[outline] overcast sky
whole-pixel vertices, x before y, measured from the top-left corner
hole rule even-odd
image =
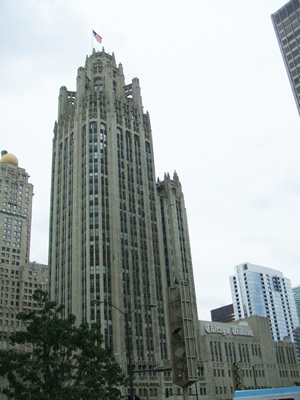
[[[135,76],[140,79],[144,109],[150,113],[155,153],[156,175],[162,179],[165,172],[177,172],[183,187],[188,217],[198,305],[199,319],[210,320],[210,310],[232,302],[228,277],[233,274],[235,265],[248,262],[280,270],[295,286],[300,284],[300,157],[300,121],[273,28],[270,16],[288,0],[216,0],[212,1],[190,0],[84,0],[0,0],[0,78],[1,150],[5,149],[19,157],[19,166],[26,169],[34,186],[31,255],[31,260],[46,264],[48,260],[48,234],[52,140],[54,123],[57,118],[57,100],[60,86],[65,86],[70,90],[76,90],[77,69],[84,64],[93,47],[101,51],[102,46],[92,39],[92,28],[103,37],[103,46],[108,53],[115,53],[117,64],[122,62],[127,85]]]

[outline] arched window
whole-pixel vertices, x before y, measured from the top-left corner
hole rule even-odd
[[[94,83],[94,90],[97,91],[102,92],[103,88],[103,84],[102,79],[98,78],[95,78]]]

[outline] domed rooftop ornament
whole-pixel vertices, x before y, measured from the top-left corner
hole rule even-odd
[[[16,156],[4,150],[4,151],[1,152],[1,156],[2,156],[0,161],[2,162],[0,163],[7,163],[5,162],[12,163],[18,165],[18,160]]]

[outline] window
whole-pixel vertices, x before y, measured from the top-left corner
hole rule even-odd
[[[103,84],[101,79],[99,78],[95,78],[94,83],[94,90],[97,91],[102,92],[103,88]]]

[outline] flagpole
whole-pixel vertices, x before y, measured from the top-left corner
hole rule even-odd
[[[93,30],[92,33],[92,45],[91,54],[93,54]]]

